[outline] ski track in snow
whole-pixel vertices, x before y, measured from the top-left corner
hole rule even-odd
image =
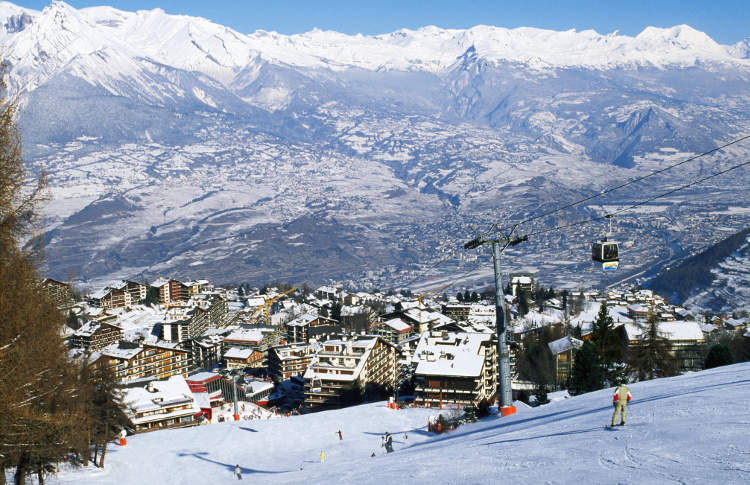
[[[491,417],[438,436],[426,432],[427,417],[438,412],[426,409],[388,410],[382,402],[339,410],[276,420],[230,422],[190,429],[162,431],[128,437],[127,447],[111,446],[107,456],[107,469],[62,470],[56,482],[66,484],[176,484],[236,483],[232,470],[238,462],[243,469],[243,480],[260,480],[264,483],[374,483],[378,482],[441,483],[489,483],[501,480],[516,483],[632,483],[665,484],[748,483],[750,479],[750,444],[747,438],[750,385],[750,362],[672,378],[632,384],[633,401],[629,407],[626,427],[606,430],[612,414],[610,389],[556,401],[538,408],[520,407],[517,415],[506,418]],[[394,454],[383,454],[379,439],[387,430],[394,436]],[[326,463],[320,463],[320,451],[326,454]],[[408,432],[408,445],[403,444],[403,433]],[[344,441],[335,433],[341,428]]]

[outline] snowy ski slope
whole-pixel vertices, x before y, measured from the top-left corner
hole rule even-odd
[[[244,421],[183,430],[165,431],[129,437],[127,447],[111,446],[105,469],[62,470],[57,483],[94,484],[195,484],[236,483],[232,470],[238,462],[245,472],[242,479],[271,483],[496,483],[623,483],[654,484],[693,483],[750,483],[750,444],[747,433],[750,422],[750,364],[745,363],[672,378],[634,384],[626,427],[609,430],[604,427],[612,417],[611,389],[562,400],[534,409],[520,409],[517,415],[501,419],[492,417],[439,436],[427,433],[425,428],[430,409],[391,411],[381,403],[299,417],[261,421]],[[383,455],[379,438],[387,431],[394,435],[394,454]],[[320,463],[320,451],[326,454],[326,463]],[[335,433],[342,430],[343,442]]]

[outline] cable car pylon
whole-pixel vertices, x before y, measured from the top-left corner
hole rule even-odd
[[[512,234],[517,226],[513,227],[507,235],[502,233],[496,225],[492,225],[494,229],[506,237],[497,239],[489,239],[485,236],[479,236],[463,245],[468,250],[476,248],[485,244],[491,244],[491,252],[493,260],[495,280],[496,332],[498,338],[497,342],[498,360],[498,381],[499,407],[501,416],[508,416],[516,413],[516,408],[512,404],[512,396],[510,362],[507,338],[507,328],[505,320],[506,312],[505,296],[503,290],[501,268],[501,253],[507,248],[528,240],[527,236],[511,239]]]

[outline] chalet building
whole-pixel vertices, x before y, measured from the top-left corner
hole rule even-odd
[[[113,369],[118,380],[125,381],[150,377],[162,379],[178,375],[186,376],[189,371],[190,365],[188,351],[167,345],[143,344],[125,341],[121,341],[110,345],[101,350],[101,355],[95,363],[99,365],[108,365]]]
[[[509,283],[510,281],[512,295],[515,297],[519,296],[521,292],[530,292],[533,290],[534,280],[533,273],[509,273]]]
[[[293,344],[282,345],[271,347],[268,352],[268,369],[270,376],[274,382],[278,383],[291,378],[293,376],[303,376],[314,356],[317,345],[304,343],[291,343]]]
[[[43,290],[54,303],[61,309],[68,309],[72,307],[74,303],[71,294],[70,286],[66,284],[50,278],[47,278],[42,281],[42,286]]]
[[[667,337],[672,348],[672,353],[677,358],[681,372],[702,370],[704,352],[706,345],[705,337],[701,328],[696,322],[682,321],[659,322],[659,330],[662,335]],[[617,328],[622,332],[629,345],[637,345],[641,340],[644,329],[637,325],[630,323],[626,323]]]
[[[393,344],[400,346],[407,340],[415,334],[414,327],[406,323],[401,318],[395,318],[387,320],[376,322],[368,327],[367,333],[370,335],[377,335],[383,338]]]
[[[133,305],[130,293],[118,288],[106,287],[91,295],[89,302],[90,304],[101,308],[112,309],[125,307]]]
[[[494,334],[482,333],[427,332],[422,334],[412,359],[415,365],[414,376],[416,381],[415,404],[431,408],[456,407],[460,408],[470,405],[476,405],[483,400],[491,401],[494,397],[497,384],[497,342]]]
[[[334,301],[338,299],[338,296],[341,290],[337,288],[329,286],[322,286],[317,289],[315,293],[317,298],[321,300],[327,300]]]
[[[217,294],[210,294],[203,293],[192,295],[186,306],[199,308],[208,314],[207,326],[216,328],[220,327],[225,321],[229,311],[228,303],[224,298]]]
[[[146,299],[147,293],[147,287],[143,284],[131,281],[124,281],[117,285],[116,287],[127,292],[131,295],[131,301],[134,303],[140,302]]]
[[[553,356],[555,369],[556,382],[558,386],[563,386],[570,376],[572,371],[572,367],[576,352],[583,346],[583,341],[574,338],[567,336],[549,343],[548,346]]]
[[[647,318],[649,310],[649,308],[645,306],[639,304],[627,305],[628,315],[635,320],[643,320]]]
[[[279,345],[286,342],[286,338],[284,329],[276,326],[258,325],[243,325],[232,331],[224,338],[223,345],[223,350],[224,354],[230,347],[249,348],[259,350],[266,358],[268,349],[275,345]]]
[[[338,323],[336,320],[318,315],[309,314],[305,314],[299,317],[298,317],[284,325],[285,331],[286,331],[287,341],[296,343],[299,342],[307,342],[310,337],[309,333],[311,328],[321,325],[335,325]]]
[[[160,303],[169,305],[175,302],[186,301],[189,299],[189,293],[188,288],[177,280],[173,279],[168,279],[160,278],[151,285],[153,287],[158,288]]]
[[[393,385],[396,379],[397,362],[399,358],[399,351],[396,346],[377,336],[342,336],[338,339],[334,339],[321,343],[322,347],[313,359],[304,375],[305,383],[305,407],[317,410],[338,407],[346,403],[344,393],[358,388],[365,390],[366,396],[378,392],[384,386]]]
[[[340,323],[347,333],[360,333],[367,330],[366,329],[377,320],[377,312],[368,307],[344,305],[341,310]]]
[[[197,280],[195,281],[189,281],[184,283],[184,287],[186,288],[187,296],[188,299],[192,298],[197,295],[207,291],[211,288],[208,280]]]
[[[188,343],[192,353],[193,364],[195,368],[207,368],[219,363],[223,357],[223,343],[224,339],[231,331],[228,329],[208,329],[204,335],[194,338]]]
[[[146,382],[131,383],[123,388],[124,401],[130,404],[126,411],[130,418],[136,433],[140,433],[162,429],[189,427],[200,423],[195,417],[200,414],[201,410],[183,375],[177,375],[164,380],[154,380]]]
[[[108,346],[121,340],[123,336],[123,330],[118,324],[107,322],[89,321],[73,334],[72,343],[74,347],[84,349],[89,352],[97,352]]]
[[[443,308],[443,314],[448,317],[454,320],[459,321],[464,321],[468,319],[470,312],[471,306],[470,304],[448,303]],[[428,329],[423,331],[430,330]]]
[[[225,352],[224,357],[226,363],[226,367],[228,370],[235,369],[239,369],[247,367],[258,367],[262,365],[264,360],[263,355],[260,351],[250,348],[245,348],[241,349],[236,347],[232,347]]]
[[[192,308],[185,306],[176,306],[168,309],[161,327],[162,330],[161,339],[172,342],[184,342],[188,340],[198,338],[206,332],[209,322],[209,312],[198,307]]]

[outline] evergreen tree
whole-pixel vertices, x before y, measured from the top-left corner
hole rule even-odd
[[[471,301],[471,296],[469,292],[469,290],[465,290],[463,297],[463,299],[466,303],[467,302]]]
[[[475,291],[471,293],[470,301],[473,302],[478,302],[479,300],[479,296],[476,291]]]
[[[658,320],[652,309],[648,314],[647,323],[638,325],[641,331],[637,343],[632,345],[630,352],[629,365],[631,375],[637,380],[651,380],[658,377],[665,377],[677,375],[679,371],[678,361],[672,353],[671,345],[667,337],[660,332]]]
[[[713,346],[712,346],[706,358],[704,368],[709,369],[726,365],[730,365],[734,363],[734,357],[729,347],[722,344],[718,344]]]
[[[319,310],[319,314],[320,316],[328,318],[329,317],[329,313],[327,308],[325,306],[321,306]]]
[[[342,304],[339,302],[335,302],[332,306],[330,318],[334,319],[335,320],[340,321],[341,319]]]
[[[562,310],[565,311],[567,310],[567,301],[568,297],[565,293],[562,297]]]
[[[456,296],[456,298],[458,301],[460,303],[464,301],[463,294],[459,291]]]
[[[509,282],[508,282],[505,289],[505,294],[507,295],[511,295],[512,293],[511,283]]]
[[[529,304],[527,299],[526,292],[521,291],[519,295],[517,308],[518,312],[521,317],[525,316],[529,310]]]
[[[82,325],[80,323],[78,318],[71,308],[66,318],[66,323],[68,327],[74,330],[76,330],[80,329]]]
[[[598,390],[604,388],[604,378],[599,357],[596,347],[590,342],[586,341],[579,350],[575,357],[568,386],[570,395],[577,395]]]
[[[467,422],[471,423],[475,423],[478,419],[476,413],[476,408],[477,407],[469,405],[471,406],[467,406],[464,410],[464,420]]]
[[[623,356],[621,346],[621,339],[614,327],[614,320],[609,314],[607,304],[603,301],[596,319],[592,324],[591,331],[591,341],[596,348],[601,363],[601,367],[604,374],[605,383],[612,385],[620,382],[625,375],[626,372],[623,365]]]
[[[536,405],[544,405],[549,403],[550,401],[548,397],[548,388],[546,383],[543,379],[538,382],[535,395],[536,395]]]

